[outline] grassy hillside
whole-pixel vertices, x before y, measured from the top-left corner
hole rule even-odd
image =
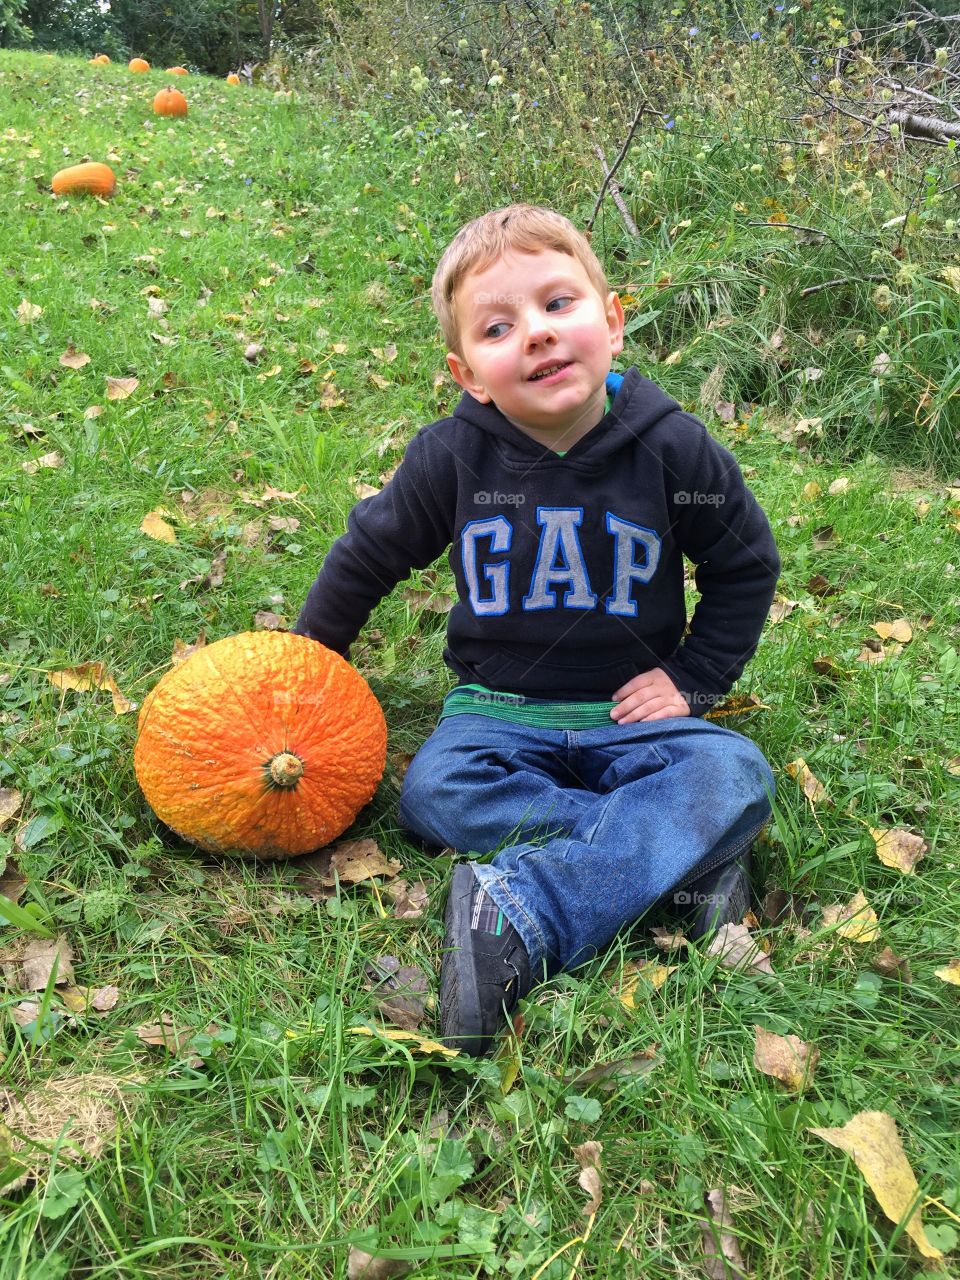
[[[733,971],[694,947],[663,953],[645,921],[594,964],[538,989],[526,1004],[519,1052],[475,1064],[390,1035],[366,966],[384,955],[421,970],[434,990],[449,856],[431,858],[405,841],[395,814],[404,761],[431,730],[449,682],[441,664],[444,596],[453,581],[443,561],[379,606],[353,656],[384,705],[391,734],[387,776],[350,835],[373,839],[427,895],[421,914],[398,914],[388,878],[335,887],[305,881],[297,865],[259,867],[204,858],[156,824],[131,771],[135,710],[182,642],[290,623],[362,485],[380,486],[416,429],[456,402],[424,294],[441,247],[486,191],[454,178],[470,140],[412,119],[190,76],[188,119],[163,122],[149,108],[164,75],[0,51],[4,120],[0,136],[0,570],[0,861],[6,988],[1,995],[0,1274],[6,1280],[94,1277],[306,1277],[360,1275],[356,1248],[406,1263],[422,1277],[668,1277],[699,1273],[707,1193],[723,1188],[746,1271],[766,1277],[913,1277],[925,1266],[905,1231],[886,1219],[853,1161],[814,1133],[873,1110],[893,1117],[917,1180],[930,1247],[954,1248],[960,1211],[956,1139],[960,874],[957,869],[960,492],[950,473],[905,465],[831,430],[818,387],[873,389],[878,414],[888,391],[857,365],[885,353],[874,319],[827,328],[840,309],[826,289],[808,301],[823,317],[780,315],[801,400],[782,396],[773,315],[807,246],[733,216],[736,164],[691,169],[666,130],[643,144],[660,226],[630,259],[611,215],[595,238],[634,321],[625,358],[696,410],[737,457],[773,524],[785,563],[780,599],[740,690],[763,704],[728,721],[760,744],[778,776],[777,818],[758,854],[761,893],[780,891],[755,930],[775,972]],[[541,195],[547,180],[504,119],[491,112],[504,167],[484,180],[496,199]],[[820,1049],[812,1076],[786,1084],[755,1065],[756,1026]],[[111,201],[52,197],[51,174],[87,157],[111,163],[119,184]],[[48,934],[66,939],[59,971],[32,984],[15,957]],[[737,233],[698,224],[700,200],[726,204]],[[891,829],[904,835],[911,872],[884,863]],[[877,921],[836,915],[861,890]],[[119,690],[62,687],[103,682],[85,663],[102,663]],[[419,1034],[436,1032],[428,995]],[[941,280],[936,305],[956,306]]]

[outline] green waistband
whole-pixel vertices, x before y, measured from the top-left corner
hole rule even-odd
[[[540,700],[491,690],[479,685],[456,686],[445,698],[440,720],[456,714],[477,714],[518,724],[563,730],[608,727],[614,723],[609,714],[615,704],[611,701],[593,702],[577,702]]]

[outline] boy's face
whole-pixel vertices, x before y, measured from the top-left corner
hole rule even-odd
[[[567,448],[601,420],[605,404],[605,381],[613,356],[622,351],[624,315],[616,293],[600,296],[579,260],[558,250],[544,250],[533,253],[510,251],[483,270],[469,273],[458,288],[455,303],[460,334],[459,351],[448,353],[447,360],[455,380],[481,403],[493,402],[512,423],[541,442]]]

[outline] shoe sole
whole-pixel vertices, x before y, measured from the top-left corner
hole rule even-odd
[[[696,913],[684,933],[693,941],[699,941],[727,923],[740,924],[751,906],[748,864],[738,861],[728,865],[713,882],[713,896],[722,900],[706,902]]]
[[[484,1033],[479,1015],[464,1025],[460,1013],[463,1008],[480,1010],[480,1001],[472,950],[469,944],[446,948],[441,959],[440,992],[441,1016],[441,1040],[448,1046],[474,1056],[482,1056],[493,1040]],[[461,863],[455,867],[445,909],[445,937],[472,940],[469,912],[475,877],[470,865]],[[450,1034],[447,1028],[452,1010],[457,1026],[456,1034]]]

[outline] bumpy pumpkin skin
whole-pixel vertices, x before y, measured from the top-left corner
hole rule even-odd
[[[146,698],[140,711],[134,761],[137,778],[151,809],[175,832],[206,849],[265,859],[295,856],[322,847],[342,833],[376,792],[386,761],[386,723],[378,702],[361,675],[338,654],[307,638],[283,632],[247,632],[210,644],[165,674]]]
[[[153,111],[162,116],[182,117],[187,115],[188,111],[187,100],[180,91],[171,87],[167,87],[159,91],[153,99]]]
[[[114,172],[108,165],[98,162],[88,162],[66,168],[56,173],[51,180],[51,189],[55,195],[91,194],[105,197],[114,194],[116,187],[116,180]]]

